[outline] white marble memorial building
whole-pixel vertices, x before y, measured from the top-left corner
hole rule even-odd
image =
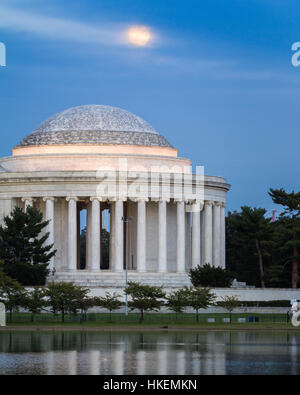
[[[50,275],[50,280],[76,281],[80,284],[112,288],[125,282],[124,270],[127,260],[130,280],[153,284],[161,284],[173,287],[188,284],[188,270],[200,264],[208,263],[215,266],[225,267],[225,212],[226,192],[230,189],[224,178],[204,175],[202,171],[192,171],[190,160],[178,157],[176,149],[147,123],[136,115],[121,109],[103,105],[88,105],[69,109],[55,115],[41,124],[38,128],[24,138],[12,151],[12,156],[0,158],[0,222],[17,205],[26,209],[30,205],[37,207],[49,222],[47,229],[49,233],[48,243],[53,243],[57,252],[50,264],[51,271],[55,266],[55,276]],[[102,264],[102,216],[104,211],[109,219],[109,266],[104,269]],[[80,230],[86,224],[85,264],[80,263]],[[131,217],[127,227],[122,219]]]

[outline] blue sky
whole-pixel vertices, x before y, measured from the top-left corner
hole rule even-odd
[[[1,137],[0,156],[10,155],[11,148],[46,118],[69,107],[84,104],[108,104],[126,109],[142,117],[179,149],[179,156],[190,158],[194,166],[204,165],[206,174],[224,176],[231,185],[227,206],[229,210],[237,210],[243,205],[265,207],[269,212],[275,208],[267,194],[269,187],[299,190],[299,136],[297,115],[300,101],[300,69],[291,65],[291,44],[300,40],[300,2],[287,0],[104,0],[51,0],[0,0],[0,42],[5,43],[7,51],[7,67],[0,67],[0,123]],[[120,33],[133,25],[145,25],[154,33],[154,41],[147,47],[135,47],[122,41]]]

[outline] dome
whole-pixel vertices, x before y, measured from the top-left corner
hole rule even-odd
[[[172,147],[170,143],[145,121],[139,117],[129,112],[122,109],[105,105],[86,105],[71,108],[56,114],[39,125],[33,132],[23,139],[18,146],[46,145],[65,144],[124,144],[148,146],[153,146]]]

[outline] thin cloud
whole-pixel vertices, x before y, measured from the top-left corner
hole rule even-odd
[[[79,21],[57,17],[52,17],[33,11],[24,11],[20,7],[8,5],[6,2],[6,5],[0,5],[0,28],[14,32],[34,34],[40,38],[43,37],[63,41],[71,41],[75,43],[83,43],[108,47],[128,46],[125,33],[129,26],[128,24],[106,23],[101,22],[98,26],[93,25]],[[126,62],[132,61],[136,64],[138,63],[158,69],[163,72],[195,75],[204,78],[216,80],[229,80],[262,81],[270,80],[288,82],[299,83],[299,79],[294,77],[287,76],[279,70],[264,70],[260,69],[248,70],[239,61],[232,59],[204,59],[175,56],[171,54],[162,54],[155,51],[151,51],[152,54],[138,50],[129,53],[117,52],[118,57],[123,57]],[[160,42],[166,44],[170,38],[164,35],[160,35]]]
[[[261,82],[274,81],[286,83],[300,83],[300,79],[295,77],[295,75],[288,75],[280,70],[272,69],[274,70],[258,69],[246,69],[244,65],[237,60],[231,59],[203,59],[181,56],[165,55],[152,53],[150,54],[143,54],[140,59],[138,55],[134,57],[135,64],[138,60],[144,64],[150,64],[152,68],[155,68],[163,72],[170,72],[182,75],[196,76],[198,78],[220,81],[232,80],[247,81],[256,81]]]
[[[36,13],[24,11],[19,9],[0,5],[0,28],[16,32],[32,33],[39,36],[43,36],[54,39],[84,43],[98,44],[108,46],[126,45],[124,34],[126,27],[125,25],[112,24],[110,25],[94,26],[84,23],[72,20],[54,17],[51,17]]]

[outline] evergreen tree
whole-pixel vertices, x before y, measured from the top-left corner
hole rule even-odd
[[[283,189],[273,189],[271,187],[269,193],[274,203],[283,206],[284,210],[280,215],[281,223],[282,226],[277,228],[277,236],[281,243],[280,246],[282,251],[286,253],[287,261],[291,262],[291,278],[292,288],[297,288],[300,280],[299,272],[300,252],[300,192],[295,193],[294,191],[288,193]]]
[[[200,286],[205,287],[228,287],[232,284],[233,276],[228,269],[226,269],[219,267],[213,267],[208,264],[202,266],[198,265],[196,268],[190,269],[189,276],[192,284],[196,287]]]
[[[290,248],[287,247],[286,244],[290,237],[286,231],[287,224],[285,218],[279,218],[271,223],[272,231],[272,240],[273,244],[269,250],[270,256],[265,259],[266,264],[265,267],[265,273],[264,277],[266,284],[266,286],[286,288],[291,287],[291,259]]]
[[[252,208],[248,206],[243,206],[240,213],[229,214],[226,221],[227,253],[227,258],[228,268],[238,274],[239,280],[246,281],[249,277],[253,279],[254,285],[260,285],[263,289],[265,286],[265,264],[264,260],[270,256],[270,250],[273,244],[272,236],[273,232],[270,218],[265,218],[266,210],[262,208]],[[245,266],[252,275],[246,277]],[[256,275],[258,271],[259,276]],[[259,277],[259,283],[257,280]]]
[[[4,223],[0,228],[0,259],[3,263],[3,269],[9,276],[17,280],[24,285],[43,285],[49,271],[47,267],[51,258],[57,252],[53,250],[53,245],[45,245],[49,235],[47,232],[41,237],[41,233],[48,223],[48,221],[43,221],[43,216],[41,212],[32,207],[28,207],[25,213],[20,207],[15,207],[11,215],[4,218]]]

